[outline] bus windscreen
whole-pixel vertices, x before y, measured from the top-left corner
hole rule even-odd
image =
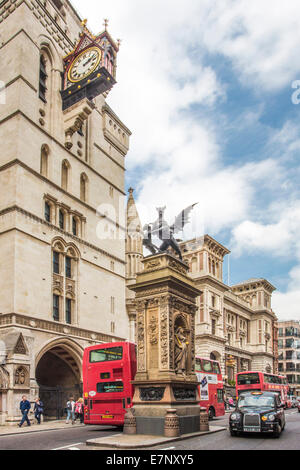
[[[121,346],[119,347],[115,347],[99,349],[90,351],[90,363],[95,363],[112,361],[121,360],[123,356],[123,347]]]
[[[247,374],[238,374],[237,379],[238,386],[239,385],[247,385],[258,384],[260,383],[259,374],[257,373],[251,373]]]

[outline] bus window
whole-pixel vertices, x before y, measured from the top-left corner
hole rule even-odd
[[[217,392],[217,402],[219,403],[223,403],[224,399],[223,394],[223,389],[218,389]]]
[[[97,383],[97,393],[108,393],[119,392],[123,392],[124,388],[124,386],[123,382],[119,381],[117,382],[109,382]]]
[[[91,350],[90,353],[90,363],[105,362],[110,361],[121,360],[123,356],[123,348],[121,347],[114,347],[110,348],[106,348],[95,350]]]
[[[219,374],[221,373],[220,370],[219,364],[216,362],[212,362],[212,366],[213,370],[214,373]]]
[[[199,371],[201,370],[201,362],[199,358],[196,358],[195,361],[196,366],[196,370]]]
[[[211,372],[213,371],[212,366],[212,365],[211,361],[203,359],[202,360],[202,368],[203,372]]]
[[[247,374],[238,374],[237,379],[238,385],[258,384],[260,383],[259,374],[257,373],[251,373]]]

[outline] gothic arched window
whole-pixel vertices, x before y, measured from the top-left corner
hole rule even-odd
[[[88,179],[85,173],[82,173],[80,177],[80,199],[85,202],[87,201],[87,187]]]
[[[46,67],[46,61],[43,55],[41,53],[40,57],[40,61],[39,80],[39,98],[46,103],[46,93],[47,89],[46,82],[47,78]]]
[[[41,149],[40,168],[40,174],[43,176],[47,177],[48,175],[48,162],[49,148],[47,145],[43,145]]]
[[[69,175],[70,165],[68,161],[66,160],[65,159],[62,163],[61,176],[61,185],[64,190],[68,190],[69,180]]]

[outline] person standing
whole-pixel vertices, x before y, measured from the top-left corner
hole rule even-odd
[[[28,426],[31,426],[30,420],[29,420],[28,416],[31,406],[30,402],[28,401],[26,396],[24,394],[20,403],[20,408],[22,415],[22,419],[18,426],[21,428],[25,421],[26,421]]]
[[[68,424],[71,418],[73,425],[75,422],[75,402],[73,397],[71,396],[68,401],[67,404],[66,408],[67,410],[67,417],[66,424]]]
[[[76,403],[75,406],[75,413],[76,419],[80,418],[80,423],[83,424],[84,422],[84,413],[83,398],[79,398]]]
[[[232,397],[230,397],[228,401],[229,405],[229,407],[234,407],[234,401]]]
[[[35,417],[39,425],[40,423],[41,425],[41,415],[42,415],[44,411],[44,407],[43,402],[39,399],[41,398],[37,398],[35,401],[34,409]]]

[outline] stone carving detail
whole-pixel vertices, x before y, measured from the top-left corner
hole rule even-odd
[[[168,349],[169,345],[168,326],[168,297],[162,297],[160,300],[160,346],[161,354],[160,359],[161,365],[161,369],[168,369]]]
[[[138,371],[142,372],[146,370],[146,362],[145,339],[145,315],[144,317],[145,302],[139,302],[141,301],[137,302],[138,311],[137,318],[137,330],[138,348],[137,353]]]
[[[154,315],[152,315],[150,320],[149,322],[149,326],[150,344],[152,345],[156,345],[158,342],[158,327],[156,319]]]
[[[14,385],[20,385],[18,386],[27,385],[28,379],[27,381],[28,373],[28,372],[26,368],[22,366],[17,366],[15,370],[14,377]]]
[[[63,277],[59,275],[55,274],[53,274],[53,290],[57,289],[58,290],[63,291]]]
[[[14,349],[14,353],[17,354],[25,355],[27,354],[27,350],[24,339],[22,334],[20,334]]]
[[[176,329],[175,336],[175,349],[174,353],[175,367],[175,371],[179,374],[186,375],[188,364],[188,347],[189,343],[185,334],[184,330],[181,326]]]
[[[150,387],[146,388],[140,388],[140,399],[143,401],[161,401],[164,395],[165,389],[165,387]]]
[[[183,266],[178,262],[176,260],[170,259],[169,262],[169,266],[177,271],[182,274],[186,275],[188,268]]]
[[[146,271],[155,269],[161,266],[161,260],[159,259],[155,259],[157,260],[152,260],[144,264],[144,270]]]
[[[179,418],[177,414],[176,413],[177,409],[168,409],[166,413],[164,429],[164,435],[167,437],[178,437],[180,434]]]
[[[185,400],[195,401],[196,399],[196,389],[182,388],[183,387],[177,388],[173,387],[173,392],[175,399],[179,401],[183,400],[187,401]]]
[[[191,361],[191,372],[194,373],[195,371],[195,314],[193,314],[192,313],[190,322],[191,326]]]

